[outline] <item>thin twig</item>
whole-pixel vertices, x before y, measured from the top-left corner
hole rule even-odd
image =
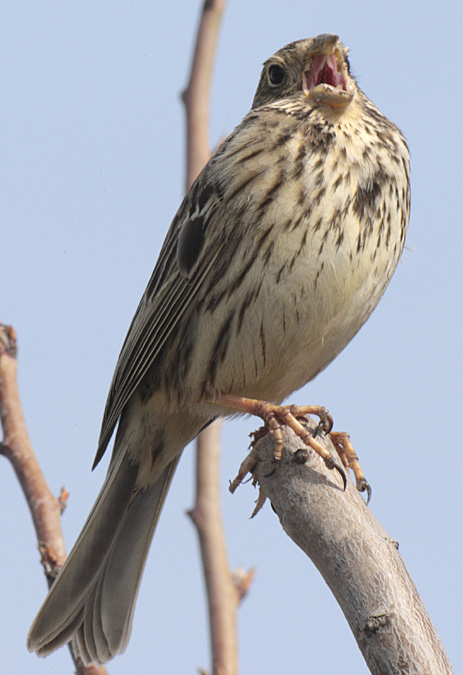
[[[47,570],[47,579],[50,586],[65,559],[66,555],[60,519],[61,507],[58,500],[50,491],[35,454],[29,437],[23,412],[17,382],[16,333],[12,327],[3,326],[0,331],[0,414],[4,435],[1,451],[11,462],[24,493],[29,507],[39,543],[45,543],[49,551],[50,564]]]
[[[238,658],[236,616],[237,607],[243,595],[243,588],[248,586],[253,574],[238,575],[239,583],[235,581],[228,564],[227,550],[220,511],[220,444],[221,422],[216,420],[199,437],[197,443],[196,492],[195,505],[190,514],[198,532],[200,544],[209,610],[213,671],[213,675],[238,675]],[[188,85],[182,95],[186,110],[187,140],[187,159],[186,184],[187,190],[210,157],[210,147],[208,137],[210,92],[214,60],[220,25],[226,0],[206,0],[203,5]]]
[[[240,601],[240,596],[229,568],[225,537],[220,512],[219,468],[220,464],[220,426],[212,425],[200,435],[197,442],[196,495],[194,507],[189,513],[197,529],[201,552],[206,589],[208,601],[212,654],[212,671],[214,675],[236,675],[238,671],[238,656],[236,618],[236,611]]]
[[[33,520],[47,582],[50,587],[66,559],[66,553],[60,518],[67,495],[64,490],[58,499],[53,495],[46,481],[32,446],[29,436],[22,408],[17,380],[17,337],[13,327],[0,325],[0,416],[4,436],[0,448],[0,453],[10,460],[24,493]],[[77,669],[78,675],[103,675],[107,673],[106,668],[93,665],[86,667],[70,651]]]
[[[187,139],[187,156],[186,185],[188,189],[210,157],[210,145],[208,137],[209,125],[210,94],[215,55],[221,21],[227,0],[205,0],[201,14],[188,84],[182,95],[182,99],[185,105],[186,113]]]

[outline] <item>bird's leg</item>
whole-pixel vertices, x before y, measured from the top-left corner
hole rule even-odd
[[[361,492],[366,491],[367,495],[366,503],[368,504],[371,498],[372,491],[371,487],[366,478],[361,467],[348,433],[332,431],[328,434],[340,457],[344,466],[348,469],[350,468],[353,472],[355,477],[357,490]]]
[[[322,458],[329,469],[336,469],[341,475],[345,490],[347,482],[345,471],[330,452],[314,439],[314,435],[303,426],[297,418],[309,414],[317,415],[320,419],[321,428],[326,433],[330,433],[332,426],[332,419],[327,410],[321,406],[282,406],[263,401],[227,394],[222,394],[210,402],[260,417],[272,434],[275,440],[274,458],[277,462],[282,458],[283,440],[281,425],[288,425],[302,441],[311,448]],[[246,475],[241,473],[242,465],[239,475]]]

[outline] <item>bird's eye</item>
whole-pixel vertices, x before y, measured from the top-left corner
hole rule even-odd
[[[280,85],[284,81],[286,74],[284,70],[281,66],[273,64],[275,65],[270,66],[268,71],[269,81],[272,86],[276,86]]]

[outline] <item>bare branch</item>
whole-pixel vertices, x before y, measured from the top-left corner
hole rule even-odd
[[[66,556],[60,520],[61,506],[48,487],[32,447],[24,418],[17,383],[16,333],[12,327],[3,326],[0,330],[0,414],[4,435],[1,452],[11,461],[26,498],[39,542],[46,542],[51,558],[54,562],[47,572],[49,586],[65,560]]]
[[[211,638],[213,675],[235,675],[238,671],[238,657],[236,619],[236,612],[241,596],[229,569],[226,544],[220,512],[219,468],[220,464],[220,426],[214,423],[200,435],[197,442],[196,493],[195,506],[189,513],[197,529],[199,540],[208,601]]]
[[[329,471],[317,455],[308,448],[301,449],[301,441],[289,429],[283,428],[284,448],[282,461],[274,462],[274,439],[268,434],[257,442],[252,452],[253,474],[265,496],[270,500],[284,530],[310,558],[324,578],[339,603],[371,672],[376,675],[439,673],[439,675],[451,675],[453,671],[440,639],[398,551],[398,545],[386,532],[363,501],[352,482],[348,481],[347,492],[343,491],[340,477],[333,471]],[[326,436],[319,441],[333,452],[334,448]]]
[[[237,606],[249,587],[253,574],[239,572],[234,577],[229,569],[225,538],[220,512],[220,475],[219,466],[221,421],[216,421],[199,436],[197,443],[196,498],[194,509],[189,513],[198,530],[209,609],[213,670],[214,675],[236,675],[238,671],[238,660],[236,614]],[[186,184],[187,190],[210,157],[210,147],[208,137],[210,92],[214,60],[220,24],[226,0],[205,0],[199,25],[189,81],[182,96],[186,110],[187,138],[187,159]]]
[[[0,452],[10,460],[23,490],[32,518],[36,532],[47,582],[50,587],[66,559],[66,553],[60,518],[68,494],[63,490],[58,500],[50,490],[33,449],[29,436],[21,404],[17,379],[17,344],[16,333],[12,326],[0,325],[0,415],[4,436],[3,441],[0,445]],[[70,651],[79,675],[103,675],[108,672],[104,666],[84,666]]]
[[[209,123],[210,92],[216,47],[218,39],[220,24],[227,0],[205,0],[200,19],[190,75],[188,84],[182,95],[186,110],[187,140],[187,190],[210,157],[210,146],[208,137]]]

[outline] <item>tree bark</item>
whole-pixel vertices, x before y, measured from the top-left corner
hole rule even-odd
[[[252,452],[255,465],[253,475],[264,495],[270,500],[284,530],[314,563],[335,596],[347,620],[370,671],[375,675],[451,675],[453,670],[439,637],[398,550],[398,544],[386,532],[362,499],[352,482],[348,480],[347,490],[343,491],[341,479],[337,473],[326,468],[322,460],[309,448],[301,448],[302,443],[289,429],[283,428],[285,445],[282,460],[276,463],[273,456],[273,437],[269,434],[259,440]],[[328,437],[316,438],[334,453],[335,451]]]

